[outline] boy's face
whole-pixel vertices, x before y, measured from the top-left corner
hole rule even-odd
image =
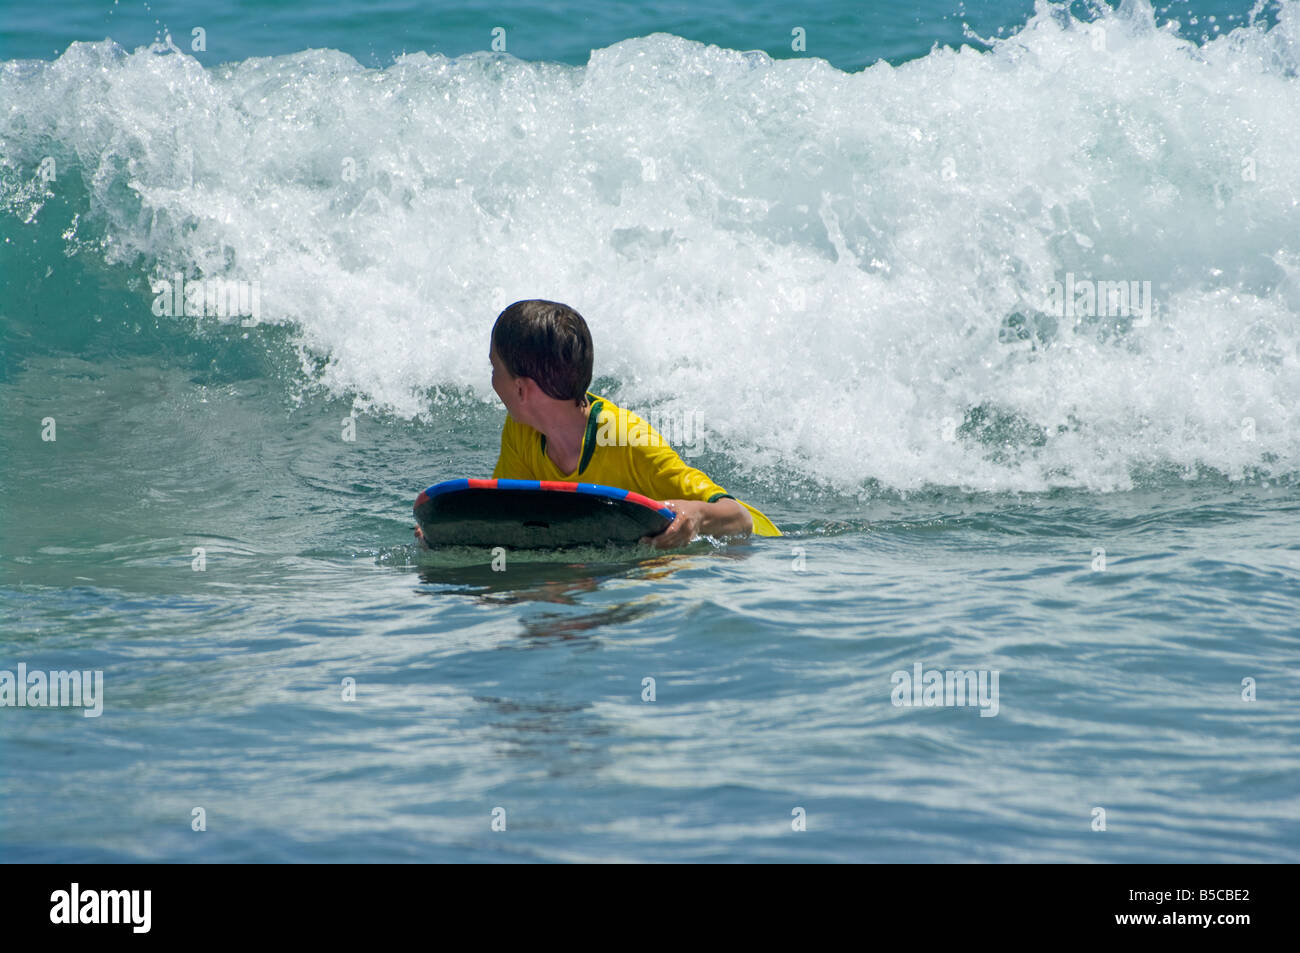
[[[492,368],[491,382],[495,392],[506,408],[508,415],[517,420],[523,422],[518,413],[519,408],[517,378],[512,377],[505,367],[493,345],[490,349],[489,355]]]

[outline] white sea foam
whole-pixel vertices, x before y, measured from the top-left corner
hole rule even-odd
[[[597,375],[617,377],[625,405],[705,417],[734,456],[848,486],[873,478],[902,489],[937,483],[986,489],[1125,488],[1144,465],[1227,472],[1300,472],[1300,3],[1198,45],[1180,38],[1141,0],[1086,24],[1043,2],[1025,27],[984,51],[940,49],[898,68],[882,63],[850,75],[814,58],[775,60],[657,34],[594,51],[586,67],[524,62],[502,55],[405,55],[385,70],[364,69],[345,53],[317,50],[209,69],[161,46],[128,54],[111,43],[75,44],[54,63],[7,63],[0,79],[0,143],[8,169],[34,174],[45,155],[88,189],[87,219],[112,263],[260,282],[262,322],[296,324],[306,353],[329,357],[321,382],[365,407],[415,416],[432,385],[468,388],[491,401],[486,335],[501,305],[526,296],[564,300],[586,315],[597,341]],[[1122,316],[1055,318],[1035,310],[1046,288],[1070,275],[1094,281],[1150,282],[1157,309],[1148,323]]]

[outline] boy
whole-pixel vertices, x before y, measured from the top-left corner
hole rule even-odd
[[[500,314],[491,333],[492,386],[508,412],[493,478],[549,480],[603,484],[628,489],[664,503],[677,514],[666,530],[656,536],[641,539],[660,548],[681,547],[698,536],[782,535],[777,527],[758,510],[734,498],[702,472],[687,466],[660,435],[641,418],[588,391],[592,377],[593,345],[587,325],[579,313],[564,304],[542,300],[514,302]]]

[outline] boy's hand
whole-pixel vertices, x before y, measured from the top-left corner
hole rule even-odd
[[[676,516],[663,532],[653,537],[642,537],[640,542],[647,542],[658,548],[672,548],[684,546],[696,537],[707,535],[720,537],[729,536],[748,536],[752,531],[752,519],[747,510],[734,499],[726,498],[711,503],[689,500],[667,500],[664,505],[675,512]]]
[[[663,503],[676,514],[673,520],[664,531],[652,537],[642,537],[641,541],[662,549],[685,546],[702,533],[704,514],[701,508],[709,505],[699,501],[669,500]]]

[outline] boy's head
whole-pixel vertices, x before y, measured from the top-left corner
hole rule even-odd
[[[493,385],[512,417],[519,399],[532,395],[533,391],[524,381],[531,381],[540,393],[555,400],[568,401],[582,407],[592,378],[593,362],[593,344],[587,324],[578,312],[564,304],[545,300],[533,299],[512,303],[499,315],[492,330],[490,355],[495,354]],[[509,380],[499,380],[498,366],[508,375]]]

